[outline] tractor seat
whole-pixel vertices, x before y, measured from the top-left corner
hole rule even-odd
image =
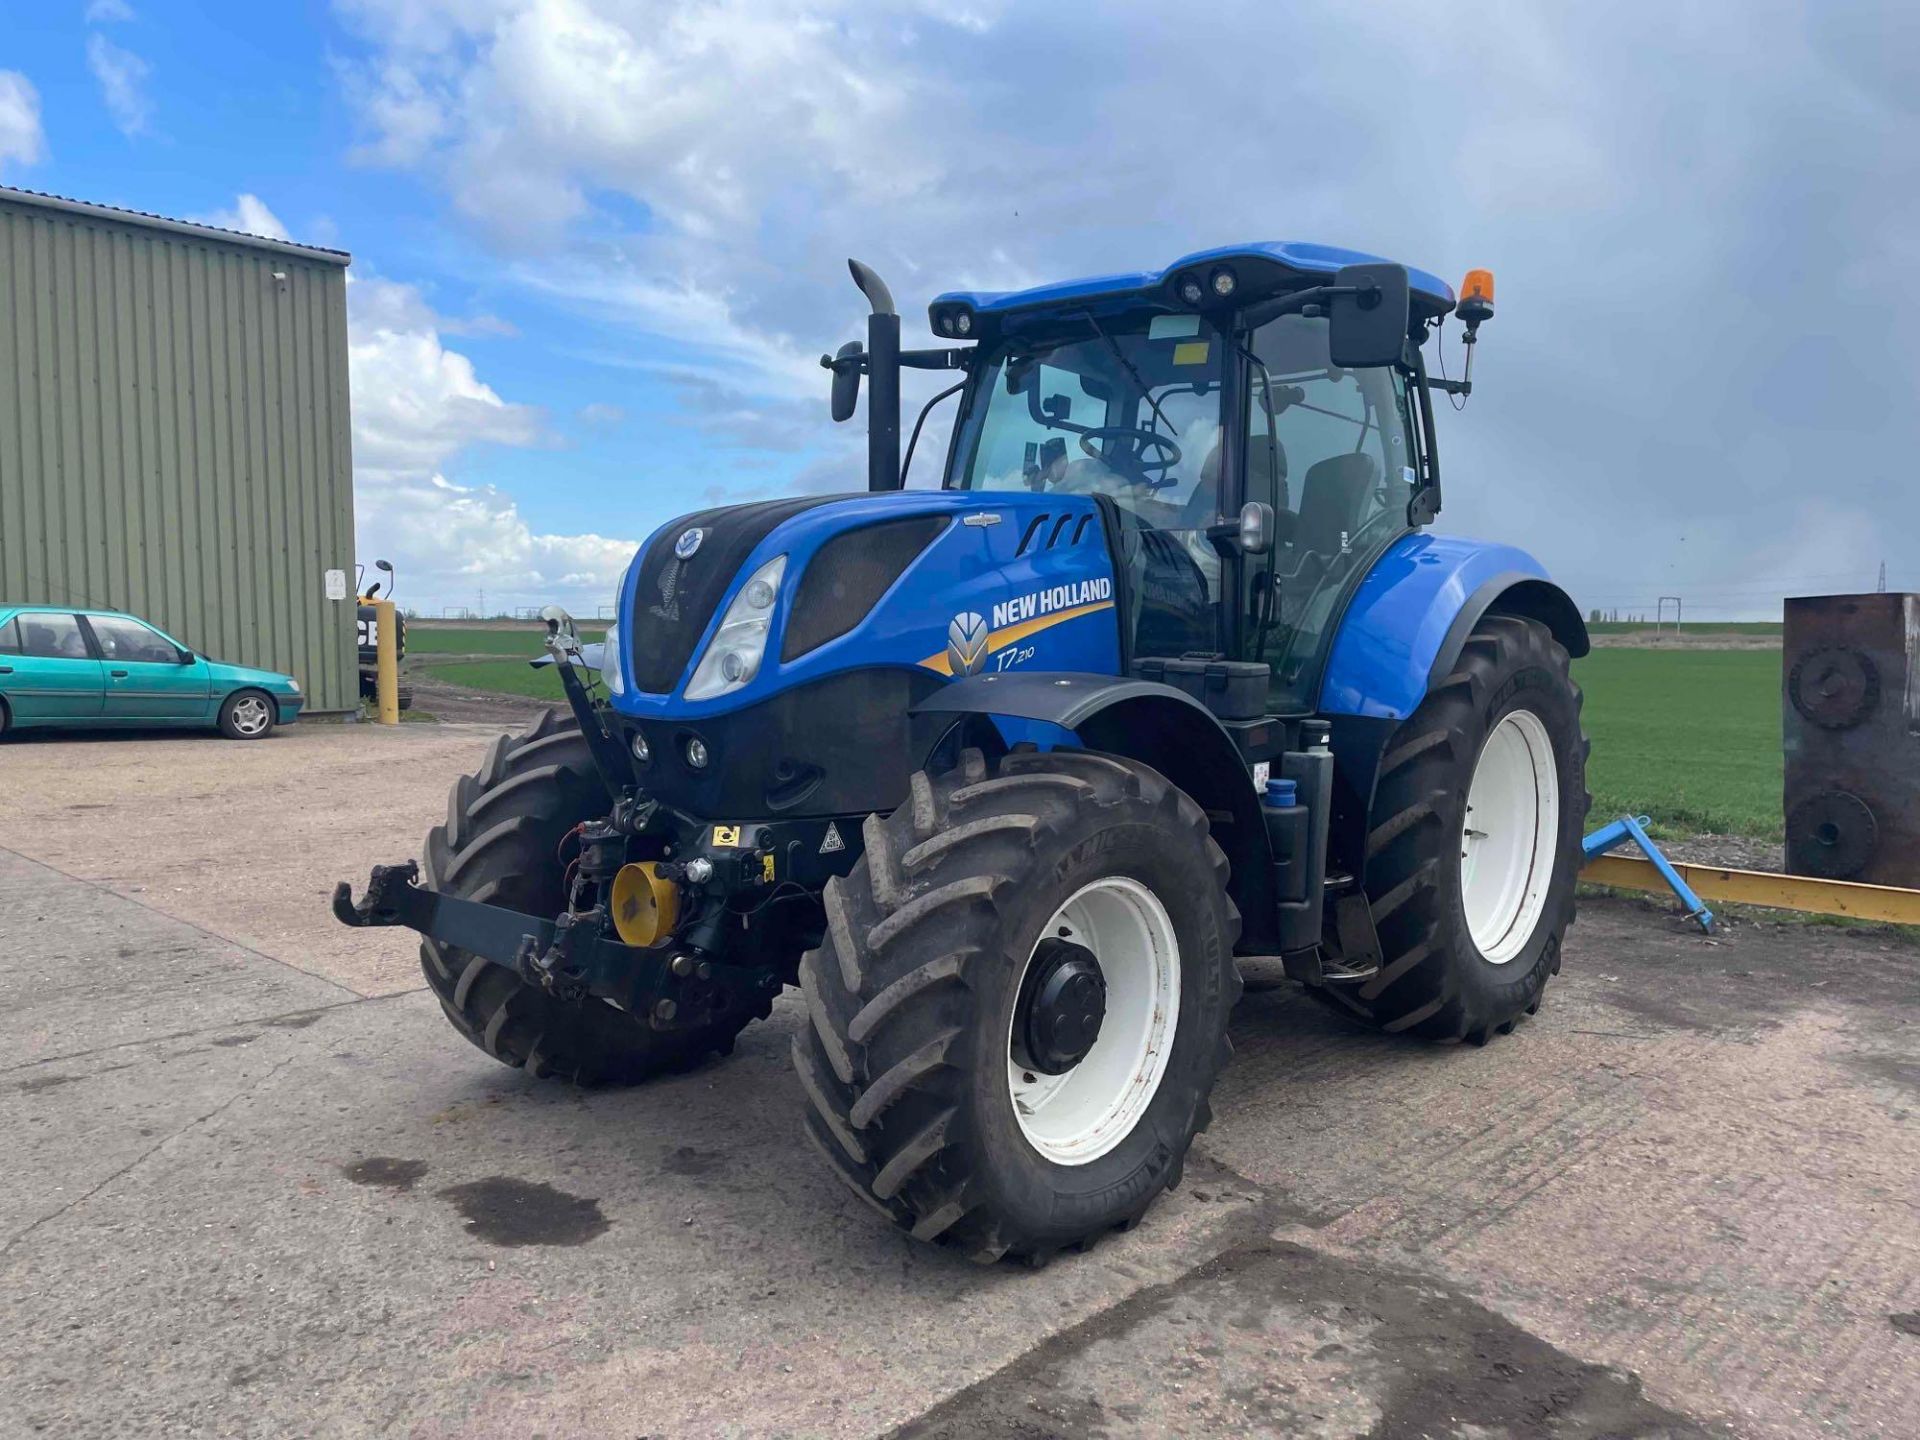
[[[1377,461],[1368,454],[1356,452],[1332,456],[1311,465],[1303,480],[1299,516],[1293,540],[1299,552],[1330,556],[1339,550],[1341,533],[1353,531],[1358,526],[1370,491],[1377,485],[1379,470]]]
[[[1286,540],[1292,518],[1288,503],[1288,463],[1284,445],[1276,440],[1271,449],[1263,436],[1247,439],[1247,477],[1246,497],[1251,500],[1272,497],[1281,540]],[[1216,440],[1202,464],[1199,479],[1183,508],[1183,523],[1190,527],[1202,527],[1211,522],[1219,510],[1219,474],[1221,462],[1221,444]]]

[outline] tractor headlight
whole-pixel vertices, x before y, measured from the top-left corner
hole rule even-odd
[[[618,623],[610,625],[603,636],[602,649],[601,678],[609,694],[623,693],[624,687],[623,661]]]
[[[744,687],[756,676],[766,649],[773,610],[787,557],[782,554],[758,569],[736,595],[701,658],[685,691],[686,700],[713,699]]]

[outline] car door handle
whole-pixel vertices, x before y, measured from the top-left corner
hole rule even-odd
[[[117,678],[126,678],[130,672],[124,669],[114,669],[109,671],[110,676]]]
[[[13,673],[13,666],[0,666],[0,674],[9,674]]]

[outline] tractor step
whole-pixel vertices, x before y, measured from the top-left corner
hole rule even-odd
[[[1379,965],[1354,965],[1326,957],[1320,947],[1281,956],[1287,978],[1309,986],[1352,984],[1366,981],[1379,973]]]
[[[1368,968],[1350,967],[1343,965],[1328,966],[1323,964],[1321,974],[1321,983],[1330,985],[1360,983],[1379,975],[1380,966],[1376,964]]]

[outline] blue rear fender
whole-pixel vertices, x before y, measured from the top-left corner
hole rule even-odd
[[[1364,867],[1366,830],[1381,760],[1397,728],[1450,673],[1475,625],[1487,612],[1513,613],[1542,621],[1573,657],[1587,654],[1590,642],[1576,605],[1533,557],[1515,547],[1419,532],[1393,542],[1362,581],[1338,626],[1321,686],[1318,711],[1332,723],[1337,791],[1329,836],[1329,853],[1337,867],[1357,873]]]
[[[1576,605],[1533,557],[1513,546],[1421,533],[1405,536],[1389,547],[1362,581],[1339,624],[1321,686],[1318,708],[1323,715],[1402,721],[1422,703],[1431,686],[1451,669],[1475,623],[1488,612],[1513,613],[1541,620],[1574,658],[1588,653],[1589,637]]]

